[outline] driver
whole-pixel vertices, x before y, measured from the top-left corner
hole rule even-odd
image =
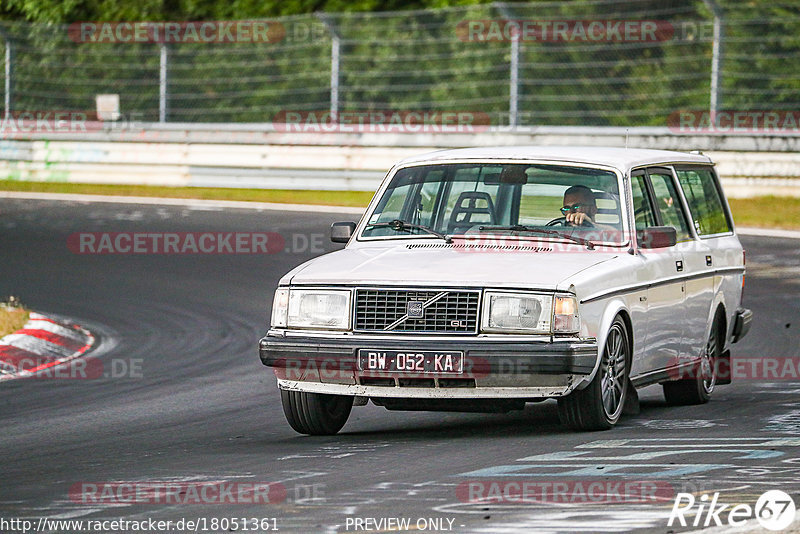
[[[582,185],[576,185],[567,189],[564,194],[563,202],[563,206],[560,210],[564,216],[565,220],[565,224],[577,226],[597,226],[594,220],[598,210],[594,194],[589,187]]]

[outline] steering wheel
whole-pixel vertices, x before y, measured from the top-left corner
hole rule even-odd
[[[567,223],[566,217],[562,216],[554,219],[548,222],[545,226],[549,227],[550,226],[554,226],[558,225],[565,226],[577,226]],[[584,220],[580,226],[585,227],[594,227],[594,224],[588,220]]]

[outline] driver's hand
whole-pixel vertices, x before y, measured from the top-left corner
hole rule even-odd
[[[585,213],[579,212],[571,212],[573,213],[568,213],[565,217],[567,223],[577,226],[581,226],[585,224],[594,225],[594,223],[589,215]]]

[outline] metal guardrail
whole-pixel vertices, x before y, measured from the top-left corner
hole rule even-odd
[[[168,124],[153,123],[129,130],[99,130],[83,134],[19,134],[17,139],[0,139],[0,175],[12,180],[212,187],[343,190],[374,190],[387,170],[400,159],[436,149],[468,146],[531,145],[623,146],[687,151],[700,148],[713,157],[729,196],[787,195],[800,197],[800,136],[740,135],[677,135],[664,128],[607,128],[581,127],[497,128],[477,133],[286,133],[271,124]]]

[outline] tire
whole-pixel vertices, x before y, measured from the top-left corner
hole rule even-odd
[[[704,353],[700,361],[692,370],[690,378],[662,383],[665,400],[670,405],[694,405],[708,403],[717,382],[718,364],[720,357],[720,348],[719,321],[714,319]]]
[[[628,379],[631,345],[627,327],[621,317],[617,316],[610,327],[604,347],[600,365],[591,383],[584,389],[574,391],[568,395],[558,399],[559,420],[565,425],[576,430],[589,431],[611,429],[617,422],[622,414],[627,396]]]
[[[310,435],[332,435],[337,433],[345,424],[350,414],[353,403],[353,397],[281,390],[281,399],[285,416],[291,427],[299,433]]]

